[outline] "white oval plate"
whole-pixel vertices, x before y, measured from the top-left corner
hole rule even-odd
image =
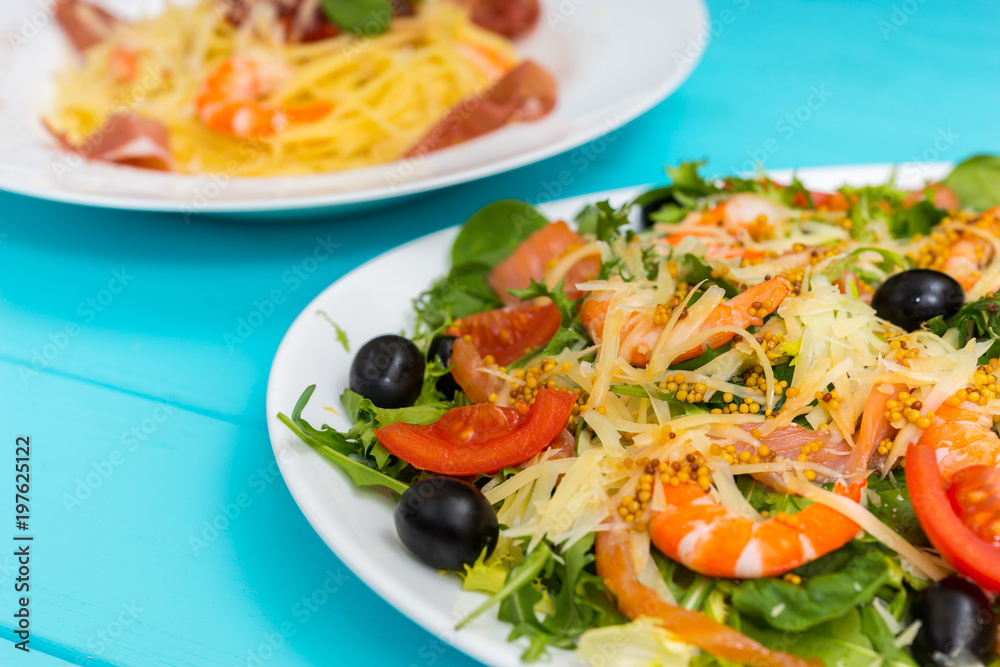
[[[550,115],[538,122],[515,124],[465,144],[419,159],[338,173],[294,177],[232,178],[228,174],[188,175],[166,174],[100,163],[79,163],[57,148],[39,121],[54,93],[53,75],[69,56],[69,48],[46,8],[52,4],[29,0],[4,0],[0,5],[0,73],[0,189],[52,200],[111,208],[189,213],[254,212],[371,207],[401,197],[474,180],[533,163],[591,141],[640,115],[672,93],[695,67],[707,40],[707,11],[702,0],[542,0],[543,12],[536,30],[517,42],[518,51],[544,65],[554,75],[559,87],[558,105]],[[155,15],[164,6],[164,0],[97,0],[125,18]]]
[[[413,558],[398,541],[393,524],[391,496],[378,490],[355,488],[346,476],[302,443],[275,417],[278,412],[290,413],[305,386],[318,385],[303,416],[316,427],[325,422],[343,431],[352,426],[344,416],[325,409],[343,411],[338,398],[346,387],[352,356],[337,341],[331,324],[319,313],[324,313],[346,331],[353,351],[379,334],[413,331],[412,300],[448,270],[451,245],[458,230],[457,226],[420,238],[381,255],[349,273],[321,293],[295,320],[279,347],[270,371],[266,404],[269,434],[281,472],[296,502],[317,533],[347,566],[378,594],[419,625],[482,662],[497,667],[518,666],[524,645],[505,641],[511,627],[497,620],[494,612],[485,614],[461,632],[454,632],[455,623],[484,599],[482,595],[463,592],[457,578],[443,576]],[[888,165],[805,169],[796,173],[810,188],[829,191],[843,184],[861,185],[885,183],[892,169]],[[646,188],[635,187],[557,201],[541,208],[550,219],[571,219],[583,204],[610,198],[612,204],[623,203]],[[950,166],[934,163],[900,171],[900,186],[919,189],[925,180],[943,177]],[[552,664],[561,667],[582,665],[569,651],[554,651]],[[792,172],[774,172],[774,179],[788,183]]]

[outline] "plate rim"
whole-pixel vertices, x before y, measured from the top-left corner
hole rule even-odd
[[[326,287],[301,310],[284,335],[277,349],[269,371],[266,391],[267,429],[273,452],[283,479],[296,504],[318,536],[355,576],[386,602],[413,622],[458,650],[487,665],[498,667],[522,664],[520,660],[509,662],[489,650],[490,644],[474,634],[457,632],[438,617],[415,607],[407,596],[400,593],[379,577],[379,572],[364,556],[351,539],[335,545],[318,527],[322,510],[309,495],[308,485],[297,480],[284,452],[289,448],[281,443],[278,433],[287,437],[284,424],[276,418],[277,410],[286,408],[276,405],[276,376],[283,371],[283,359],[293,353],[292,347],[298,342],[292,339],[301,322],[315,311],[337,285],[370,265],[392,260],[394,255],[406,253],[413,246],[456,234],[460,225],[454,225],[417,238],[392,248],[357,266]],[[833,178],[844,182],[851,174],[862,175],[857,180],[875,180],[876,175],[889,175],[895,167],[889,163],[875,163],[772,170],[767,174],[780,181],[790,179],[793,174],[807,181],[818,178]],[[555,200],[539,207],[544,214],[553,208],[573,206],[610,197],[630,196],[653,186],[646,184],[596,192]],[[340,474],[314,450],[302,444],[304,455]],[[951,163],[929,163],[925,172],[931,178],[947,169]],[[554,654],[571,653],[560,649],[550,649]]]
[[[69,190],[54,182],[43,185],[19,181],[7,175],[18,172],[19,165],[0,160],[0,191],[48,201],[114,210],[211,215],[215,214],[297,212],[397,202],[401,199],[476,181],[537,163],[593,141],[632,122],[672,95],[690,76],[701,60],[710,40],[692,39],[693,53],[686,53],[675,75],[665,80],[658,86],[647,89],[622,110],[612,128],[605,123],[592,122],[579,131],[561,140],[493,162],[428,178],[419,178],[396,185],[389,185],[321,194],[297,195],[235,200],[211,200],[203,210],[192,211],[186,199],[150,199],[133,195],[107,195],[95,192]],[[705,0],[674,0],[685,5],[693,14],[691,35],[702,35],[709,27],[710,14]],[[291,176],[239,177],[242,182],[258,182],[264,187]],[[164,186],[176,181],[172,176],[209,181],[212,175],[187,175],[155,174],[164,177]],[[345,175],[368,169],[390,169],[406,163],[399,160],[390,163],[343,171]],[[133,169],[118,165],[106,165],[116,169]]]

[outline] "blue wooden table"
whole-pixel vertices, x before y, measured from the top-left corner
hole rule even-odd
[[[1000,152],[1000,40],[1000,4],[904,0],[891,3],[712,0],[713,40],[700,67],[678,93],[642,118],[586,147],[504,175],[439,193],[384,212],[305,225],[241,225],[222,221],[85,209],[0,193],[0,470],[0,540],[13,534],[14,438],[30,434],[32,446],[31,654],[0,643],[0,664],[237,667],[329,665],[471,665],[473,661],[436,640],[372,593],[329,552],[296,508],[276,468],[265,429],[264,394],[270,361],[286,328],[311,298],[344,273],[395,245],[461,221],[480,205],[499,196],[535,200],[662,180],[662,163],[709,156],[713,173],[766,167],[960,159],[979,151]],[[0,548],[0,635],[13,640],[16,560],[7,546]],[[333,248],[324,261],[312,261],[317,247]]]

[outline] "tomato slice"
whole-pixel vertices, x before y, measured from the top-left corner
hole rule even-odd
[[[505,365],[521,357],[530,350],[544,345],[555,335],[561,323],[561,314],[557,306],[551,302],[545,305],[508,306],[468,316],[457,321],[448,333],[460,336],[468,335],[481,357],[492,356],[496,364]]]
[[[491,394],[498,393],[502,390],[504,382],[500,377],[481,371],[486,365],[472,342],[459,338],[454,342],[450,362],[452,366],[451,373],[456,382],[467,396],[472,403],[484,403],[488,401]]]
[[[947,492],[953,508],[965,524],[969,528],[982,540],[1000,548],[1000,469],[984,465],[975,465],[958,471],[952,478],[952,485]]]
[[[913,442],[907,450],[905,467],[907,482],[915,515],[928,538],[946,560],[950,562],[957,570],[988,590],[1000,593],[1000,549],[984,540],[966,525],[954,510],[945,490],[937,462],[936,450],[928,446]]]
[[[549,261],[555,260],[576,246],[581,246],[586,242],[562,220],[548,225],[535,232],[519,245],[512,254],[494,267],[488,278],[488,283],[503,303],[510,305],[519,304],[520,300],[509,293],[507,289],[528,287],[532,279],[538,282],[544,277]],[[575,284],[595,278],[600,272],[600,255],[592,255],[582,259],[573,266],[564,278],[563,291],[573,300],[581,295]]]
[[[379,441],[396,456],[420,469],[443,474],[460,476],[490,473],[524,462],[552,443],[565,428],[576,400],[575,394],[560,389],[540,389],[534,402],[526,411],[517,407],[505,408],[486,403],[454,408],[432,425],[396,423],[375,431]]]

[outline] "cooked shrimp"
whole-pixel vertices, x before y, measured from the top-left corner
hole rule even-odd
[[[716,206],[704,211],[695,211],[688,215],[679,225],[673,226],[667,240],[668,244],[675,245],[688,236],[697,236],[703,238],[710,254],[717,249],[710,239],[719,236],[720,231],[729,236],[738,237],[744,234],[761,241],[767,235],[771,224],[776,221],[783,221],[790,216],[789,210],[772,200],[758,195],[743,193],[730,197]]]
[[[772,313],[790,292],[789,282],[782,276],[778,276],[748,289],[742,293],[719,305],[710,315],[701,327],[702,331],[725,326],[737,327],[758,326],[763,325],[763,317]],[[619,354],[634,366],[645,366],[649,361],[649,356],[664,329],[665,324],[657,324],[657,315],[652,312],[632,312],[627,316],[621,332]],[[595,343],[600,343],[611,297],[610,291],[590,295],[581,306],[581,321]],[[709,347],[715,349],[729,342],[736,334],[725,332],[713,335],[705,342],[677,356],[674,361],[679,362],[699,356]]]
[[[981,275],[980,271],[984,258],[984,245],[966,237],[962,237],[952,245],[950,252],[943,265],[943,272],[955,277],[965,290],[971,289],[976,283]]]
[[[507,54],[480,43],[461,42],[455,48],[479,69],[487,79],[487,83],[491,84],[498,81],[518,63]]]
[[[699,612],[666,603],[656,592],[639,582],[636,571],[632,539],[626,530],[616,527],[596,533],[595,557],[597,572],[617,601],[618,609],[629,618],[651,617],[680,639],[730,662],[758,667],[811,667],[821,664],[815,659],[806,659],[769,649],[731,627],[722,624]]]
[[[283,107],[264,100],[289,76],[287,68],[283,64],[251,55],[242,55],[232,57],[222,62],[203,80],[196,99],[196,106],[199,118],[206,127],[216,132],[241,137],[264,137],[275,133],[286,127],[289,122],[313,122],[327,115],[333,109],[331,104],[324,102]]]
[[[946,402],[940,406],[930,424],[922,433],[919,443],[936,449],[937,459],[943,482],[948,485],[955,473],[964,468],[976,465],[1000,466],[1000,439],[992,429],[992,418],[972,408],[973,404],[969,403],[953,406]]]
[[[760,578],[780,575],[841,547],[852,539],[859,530],[858,525],[827,506],[815,503],[794,514],[778,515],[758,522],[728,507],[718,503],[694,484],[663,484],[667,509],[655,515],[650,525],[651,540],[664,554],[697,572],[711,576],[733,578]],[[835,492],[859,501],[864,482],[857,482],[849,486],[839,481],[835,486]]]

